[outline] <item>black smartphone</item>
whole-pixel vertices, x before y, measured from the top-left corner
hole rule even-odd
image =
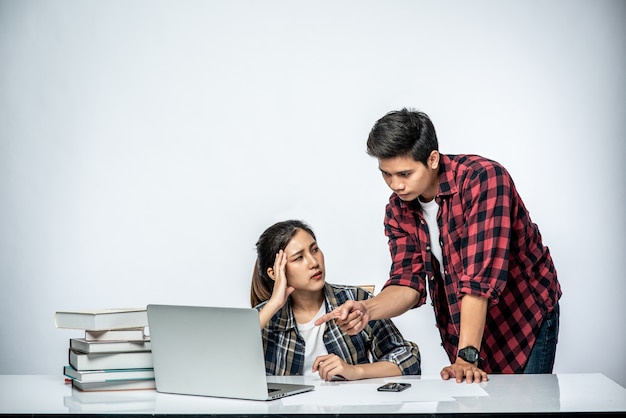
[[[393,383],[391,382],[377,388],[378,391],[391,392],[399,392],[411,387],[411,383]]]

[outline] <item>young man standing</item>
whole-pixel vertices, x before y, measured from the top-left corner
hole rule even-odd
[[[552,373],[558,336],[560,286],[549,250],[543,245],[538,226],[532,222],[509,174],[500,164],[476,155],[440,155],[434,126],[425,113],[405,109],[388,113],[375,123],[367,142],[367,153],[377,159],[383,178],[393,192],[386,209],[384,224],[392,259],[390,277],[379,295],[366,301],[350,301],[318,320],[317,324],[334,319],[347,334],[357,334],[370,320],[394,317],[425,303],[428,287],[443,345],[452,364],[441,370],[442,379],[454,378],[458,381],[478,382],[487,380],[487,373]]]

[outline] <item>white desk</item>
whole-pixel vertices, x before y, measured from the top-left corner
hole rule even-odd
[[[443,381],[437,377],[410,377],[375,379],[350,382],[323,382],[317,379],[306,379],[302,377],[270,378],[276,381],[315,384],[316,391],[268,402],[163,394],[152,390],[116,392],[80,392],[65,383],[62,375],[0,375],[0,414],[27,414],[32,416],[81,414],[98,414],[181,415],[188,414],[212,416],[280,414],[284,416],[356,414],[360,416],[425,416],[472,413],[503,415],[510,413],[549,414],[554,416],[585,412],[612,414],[626,411],[626,389],[601,374],[559,374],[555,375],[491,375],[489,382],[476,385],[458,384],[452,381]],[[381,393],[375,388],[388,381],[409,381],[413,386],[401,393]]]

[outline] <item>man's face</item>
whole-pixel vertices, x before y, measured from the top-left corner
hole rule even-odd
[[[438,151],[433,151],[429,157],[426,165],[413,159],[411,156],[403,156],[384,159],[378,159],[379,163],[379,168],[386,183],[403,201],[411,201],[421,196],[423,201],[429,201],[433,199],[438,190],[438,178],[439,156]]]

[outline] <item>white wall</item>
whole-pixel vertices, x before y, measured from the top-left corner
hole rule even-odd
[[[621,1],[314,1],[2,1],[0,12],[0,374],[55,374],[66,364],[68,339],[81,333],[54,329],[53,312],[62,309],[139,306],[154,302],[247,307],[255,240],[267,225],[288,218],[301,218],[313,226],[326,256],[329,282],[353,284],[373,283],[382,288],[390,263],[382,226],[383,210],[389,194],[377,171],[376,161],[364,154],[366,136],[374,121],[390,110],[409,105],[429,113],[437,127],[443,153],[478,153],[500,161],[509,168],[556,262],[564,292],[556,372],[601,372],[626,386],[623,259],[625,251],[624,192],[625,123],[625,3]],[[429,306],[396,319],[403,333],[422,347],[424,375],[435,375],[446,362]]]

